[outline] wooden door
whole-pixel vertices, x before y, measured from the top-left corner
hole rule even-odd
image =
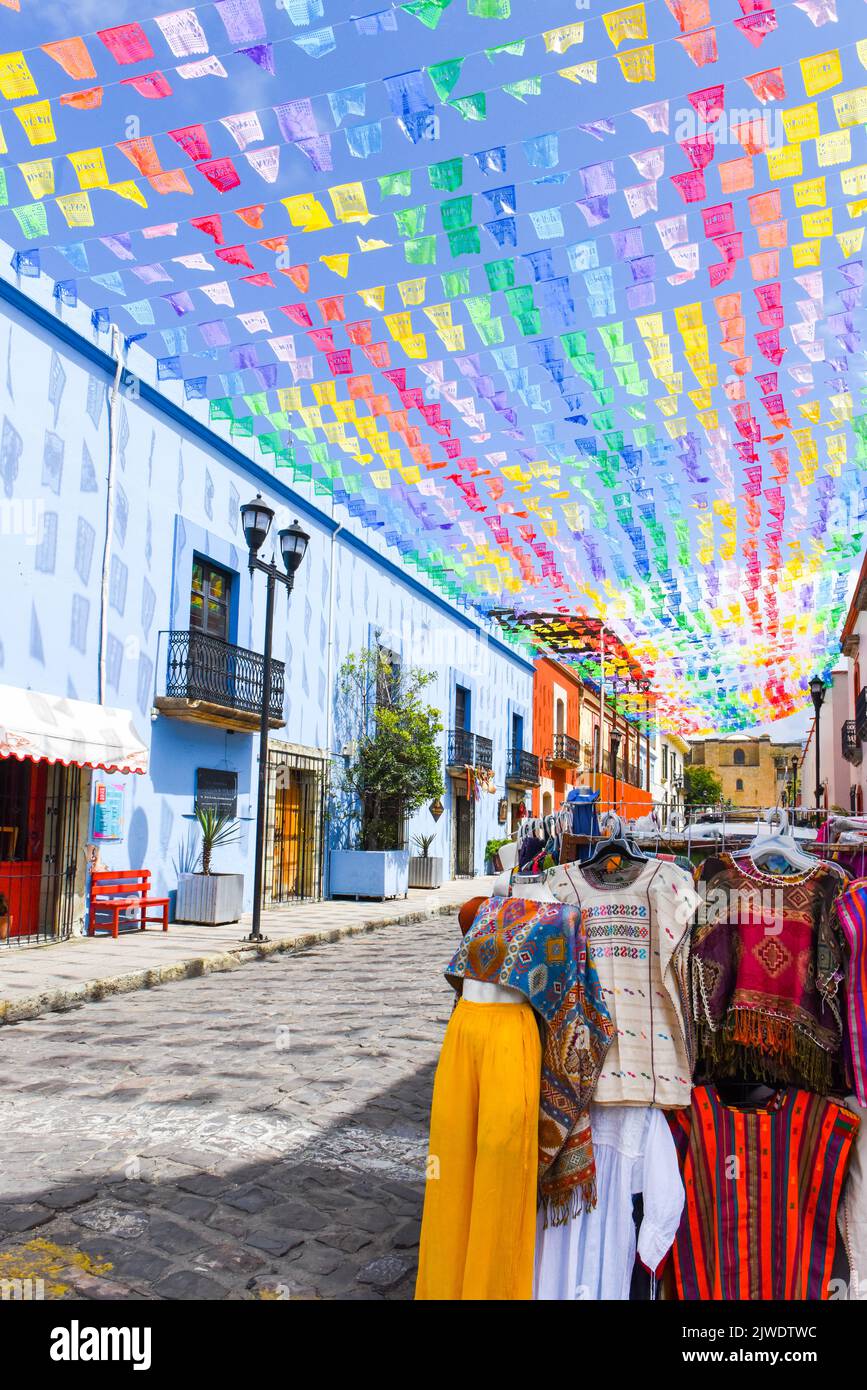
[[[296,775],[286,780],[285,785],[276,788],[275,801],[274,861],[275,866],[274,895],[279,901],[303,895],[299,893],[298,874],[300,861],[301,831],[301,785]]]
[[[474,873],[475,800],[459,794],[456,798],[455,827],[455,877],[471,877]]]

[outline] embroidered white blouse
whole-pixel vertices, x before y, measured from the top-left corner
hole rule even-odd
[[[597,1104],[642,1105],[676,1108],[690,1105],[693,1052],[688,996],[688,958],[691,922],[699,900],[688,873],[668,862],[648,858],[647,862],[627,862],[613,870],[570,864],[550,871],[547,882],[555,897],[562,902],[580,905],[584,918],[589,952],[600,978],[609,1012],[616,1029],[593,1099]]]
[[[539,1300],[628,1300],[636,1252],[646,1268],[656,1271],[673,1243],[682,1216],[684,1194],[674,1142],[663,1112],[652,1108],[591,1105],[590,1113],[597,1178],[598,1202],[595,1210],[581,1213],[562,1226],[544,1228],[544,1214],[539,1213],[536,1247],[535,1298]],[[637,1238],[633,1216],[633,1195],[643,1193],[643,1217]]]

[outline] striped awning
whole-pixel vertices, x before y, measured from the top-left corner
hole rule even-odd
[[[12,758],[100,768],[110,772],[146,773],[148,764],[148,750],[135,729],[130,711],[9,686],[0,686],[0,758]]]

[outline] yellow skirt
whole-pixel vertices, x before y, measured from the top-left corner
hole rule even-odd
[[[536,1217],[541,1040],[534,1012],[528,1004],[485,1004],[459,1000],[448,1025],[434,1081],[427,1176],[415,1299],[420,1300],[527,1300],[532,1299]]]

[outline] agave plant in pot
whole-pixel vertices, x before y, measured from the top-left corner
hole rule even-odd
[[[243,908],[244,879],[242,874],[211,872],[212,857],[215,850],[236,843],[240,837],[240,824],[234,817],[214,807],[197,805],[195,815],[201,835],[200,869],[179,873],[175,916],[178,922],[206,925],[216,925],[239,921]]]
[[[443,858],[430,855],[430,849],[437,837],[436,832],[427,834],[423,833],[414,836],[412,842],[417,852],[409,858],[409,886],[416,888],[439,888],[443,880]]]

